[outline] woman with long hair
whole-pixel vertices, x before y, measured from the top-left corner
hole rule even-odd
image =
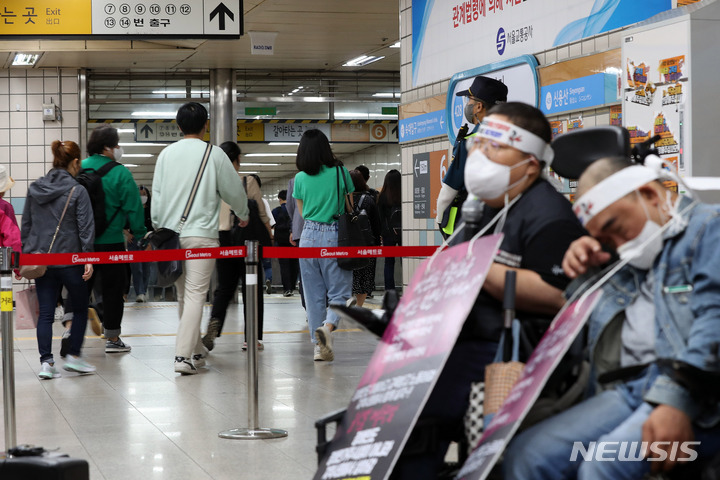
[[[71,141],[56,141],[52,142],[53,167],[46,175],[33,182],[29,187],[22,218],[22,229],[23,253],[48,253],[52,245],[52,253],[93,252],[95,226],[91,201],[87,192],[74,178],[80,170],[80,150],[77,144]],[[81,357],[81,350],[87,323],[89,294],[87,282],[93,273],[92,264],[48,266],[45,274],[35,280],[39,306],[39,315],[37,327],[37,339],[41,365],[41,369],[38,375],[40,379],[52,379],[60,376],[56,368],[52,351],[52,327],[57,299],[64,286],[68,292],[68,298],[73,308],[73,319],[69,335],[69,349],[63,369],[80,373],[93,373],[96,369]]]
[[[396,246],[401,244],[401,224],[400,220],[401,202],[401,175],[398,170],[392,169],[386,174],[381,192],[378,199],[378,207],[380,216],[382,244],[384,246]],[[385,291],[395,289],[395,257],[386,257],[384,265],[384,275]]]
[[[296,200],[297,208],[305,221],[301,237],[301,247],[336,247],[338,243],[338,216],[345,211],[345,195],[354,191],[353,183],[348,171],[336,159],[330,147],[327,137],[319,130],[312,129],[304,132],[297,151],[296,166],[300,171],[295,177],[293,196]],[[352,283],[352,272],[340,268],[335,258],[307,259],[300,258],[300,265],[311,340],[315,344],[314,361],[332,361],[334,357],[332,338],[332,332],[337,326],[340,319],[327,305],[345,305],[351,295]]]

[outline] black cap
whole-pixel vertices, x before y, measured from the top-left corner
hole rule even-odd
[[[507,86],[501,82],[492,78],[481,76],[476,76],[473,82],[469,89],[458,92],[455,96],[472,96],[493,105],[499,102],[506,102],[508,90]]]

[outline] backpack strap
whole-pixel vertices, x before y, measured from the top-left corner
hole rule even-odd
[[[107,173],[115,167],[121,165],[121,164],[115,161],[110,161],[103,165],[103,166],[96,170],[96,172],[100,177],[104,177]]]

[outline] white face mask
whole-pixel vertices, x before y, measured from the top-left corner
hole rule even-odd
[[[650,220],[648,212],[643,200],[639,199],[645,211],[647,219],[640,234],[635,238],[625,243],[617,248],[617,252],[622,260],[628,260],[628,263],[634,267],[643,270],[649,270],[653,265],[656,258],[661,252],[663,248],[662,227],[654,221]]]
[[[142,195],[140,196],[142,204],[146,204],[147,202],[148,197],[144,195]]]
[[[530,158],[518,163],[512,167],[494,162],[487,157],[478,147],[467,156],[464,175],[465,179],[465,186],[467,191],[482,199],[487,200],[497,198],[524,180],[524,177],[510,185],[511,170],[524,164],[530,162]]]
[[[119,147],[114,149],[113,150],[114,161],[119,162],[124,152],[122,147]]]

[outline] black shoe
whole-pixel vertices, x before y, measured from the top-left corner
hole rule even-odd
[[[220,330],[220,320],[216,318],[211,318],[209,322],[207,331],[206,335],[202,338],[202,342],[205,347],[209,350],[213,350],[214,346],[214,342],[218,335]]]
[[[272,289],[271,280],[267,279],[265,282],[266,288],[266,292],[268,295],[272,294]]]
[[[65,358],[69,351],[70,345],[70,331],[68,328],[63,334],[61,340],[60,357]]]
[[[289,297],[293,296],[293,292],[290,290],[288,290],[283,293],[284,298],[285,297]]]

